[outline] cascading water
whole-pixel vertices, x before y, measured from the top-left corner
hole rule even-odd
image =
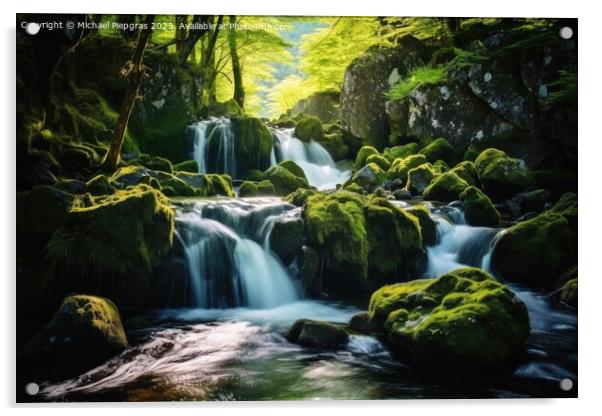
[[[293,302],[298,299],[298,293],[286,269],[269,249],[269,234],[276,219],[284,215],[298,215],[298,208],[275,199],[265,198],[251,202],[232,199],[215,201],[201,201],[185,204],[177,208],[177,237],[182,245],[190,276],[190,286],[193,294],[194,306],[201,308],[222,308],[236,306],[247,306],[253,308],[271,308],[279,305]]]
[[[334,189],[336,185],[345,182],[350,176],[351,172],[337,169],[336,164],[326,149],[321,145],[313,140],[306,144],[294,137],[294,129],[290,128],[280,128],[271,130],[277,141],[278,146],[273,149],[272,165],[284,160],[293,160],[302,168],[308,180],[309,184],[321,190],[326,189]]]
[[[319,189],[334,189],[336,185],[344,182],[350,177],[351,172],[337,169],[336,164],[326,149],[314,140],[306,144],[294,137],[294,129],[288,128],[271,128],[274,141],[270,156],[270,164],[274,165],[282,160],[293,160],[303,169],[310,185],[314,186]],[[233,131],[231,121],[225,117],[213,118],[200,121],[194,125],[194,138],[193,157],[197,161],[200,173],[227,173],[233,178],[238,178],[236,155],[236,138]]]
[[[197,161],[200,173],[215,172],[222,173],[226,173],[235,178],[237,173],[236,168],[235,139],[230,120],[221,116],[220,118],[212,118],[198,122],[194,126],[193,158]],[[209,150],[217,149],[212,153],[215,157],[209,158]]]

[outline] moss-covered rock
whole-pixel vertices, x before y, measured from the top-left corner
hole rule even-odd
[[[230,176],[225,174],[208,174],[204,175],[206,185],[205,196],[213,196],[218,195],[231,197],[235,196],[232,185],[232,180]]]
[[[371,146],[362,146],[359,150],[356,156],[355,163],[355,169],[358,170],[365,166],[367,162],[368,157],[375,154],[379,154],[378,153],[377,149]]]
[[[323,131],[322,124],[319,118],[314,116],[303,116],[297,123],[295,127],[295,137],[304,142],[315,141],[321,141],[323,136]]]
[[[117,307],[108,299],[94,296],[82,295],[72,295],[65,298],[61,306],[46,326],[26,345],[20,355],[22,359],[45,362],[68,367],[76,366],[80,368],[89,369],[120,353],[129,346]]]
[[[238,195],[240,197],[249,197],[256,196],[257,194],[257,187],[255,183],[250,181],[246,181],[241,184],[239,188]]]
[[[427,163],[426,157],[423,155],[413,155],[403,159],[395,159],[391,165],[390,169],[387,172],[387,177],[389,180],[400,179],[402,183],[406,183],[409,170],[417,167],[426,163]]]
[[[128,293],[128,302],[142,299],[149,284],[149,277],[152,271],[168,254],[172,244],[174,231],[174,213],[168,200],[159,192],[147,185],[139,185],[116,191],[113,195],[95,197],[88,194],[75,197],[63,226],[54,233],[48,245],[48,255],[56,267],[81,275],[83,279],[109,279],[104,286],[105,290],[113,286],[112,278],[118,277],[122,280],[118,286]]]
[[[463,191],[460,195],[460,199],[464,204],[464,210],[466,219],[469,224],[475,226],[495,227],[499,225],[500,217],[499,213],[487,195],[474,186],[470,186]]]
[[[381,322],[388,334],[388,340],[402,356],[416,366],[437,369],[451,368],[472,371],[510,370],[523,350],[530,331],[529,319],[526,307],[513,292],[480,269],[464,268],[444,275],[436,279],[425,279],[385,286],[374,293],[370,301],[369,314],[372,319]]]
[[[270,249],[276,253],[285,264],[289,264],[294,258],[303,245],[304,239],[304,223],[301,218],[285,217],[275,221],[269,236]]]
[[[404,159],[410,156],[418,153],[420,149],[420,145],[415,142],[411,142],[404,145],[396,146],[383,149],[383,156],[391,163],[399,158]]]
[[[349,156],[350,150],[350,146],[345,142],[343,133],[341,131],[337,131],[332,133],[324,134],[322,139],[321,144],[328,152],[335,161],[343,160]]]
[[[109,180],[106,175],[101,174],[94,177],[88,181],[85,185],[85,191],[93,195],[107,195],[111,194],[115,192],[115,188],[111,185]]]
[[[271,181],[269,180],[261,180],[257,185],[257,195],[265,196],[276,195],[276,191],[275,187]]]
[[[249,169],[242,175],[242,179],[249,181],[260,182],[262,179],[263,172],[257,169]]]
[[[410,208],[406,209],[406,212],[414,216],[418,219],[421,231],[423,245],[433,245],[436,243],[437,237],[436,225],[429,213],[429,210],[423,205],[415,205]]]
[[[437,160],[436,162],[432,164],[432,166],[433,172],[437,174],[441,174],[448,171],[449,170],[449,166],[448,165],[445,161],[441,160]]]
[[[511,195],[523,189],[528,183],[528,172],[523,160],[508,157],[502,150],[491,148],[485,150],[479,155],[475,161],[476,172],[483,186],[484,191],[491,197],[495,199],[500,199]]]
[[[319,255],[316,250],[304,244],[298,254],[298,266],[297,277],[302,285],[305,293],[310,296],[318,297],[322,290],[322,283],[319,273],[318,275],[319,267]]]
[[[452,155],[453,151],[453,147],[451,145],[446,139],[442,138],[437,138],[420,150],[420,154],[423,154],[426,158],[429,163],[434,163],[438,160],[450,161],[448,160]]]
[[[309,347],[328,349],[336,349],[346,344],[348,340],[348,335],[346,331],[340,327],[330,323],[321,321],[317,321],[301,319],[296,321],[290,329],[287,335],[287,340]]]
[[[283,167],[293,174],[294,175],[300,178],[307,180],[305,173],[301,167],[295,162],[291,160],[286,160],[279,163],[278,164],[278,165]]]
[[[569,280],[562,285],[555,293],[556,298],[560,301],[572,307],[577,308],[578,306],[578,278],[574,278]]]
[[[380,332],[382,329],[380,325],[376,321],[371,318],[367,312],[358,312],[352,316],[348,324],[351,329],[358,332],[365,334],[370,334]]]
[[[459,199],[460,194],[469,186],[468,183],[461,178],[455,173],[451,171],[448,171],[434,178],[432,182],[426,187],[423,193],[424,198],[428,200],[443,201],[451,201]]]
[[[169,173],[174,173],[174,168],[171,162],[167,158],[156,156],[143,164],[149,169],[161,171]]]
[[[199,168],[198,163],[196,160],[189,160],[173,165],[173,170],[176,172],[182,172],[197,173],[199,172]]]
[[[357,185],[361,187],[365,190],[371,191],[383,183],[386,179],[386,172],[381,169],[377,164],[373,163],[369,163],[355,173],[351,178],[349,182]]]
[[[405,188],[413,194],[411,195],[422,195],[426,187],[430,184],[432,180],[436,175],[429,163],[427,163],[414,168],[409,170],[407,176],[407,183]]]
[[[318,191],[312,189],[300,188],[295,191],[291,193],[284,198],[284,201],[296,206],[300,207],[304,205],[309,197],[316,194]]]
[[[236,116],[231,118],[233,132],[236,139],[235,149],[237,165],[236,172],[246,172],[250,169],[254,169],[265,170],[270,164],[270,155],[273,144],[273,139],[271,134],[267,127],[257,118],[246,116]]]
[[[276,194],[281,195],[286,195],[294,191],[299,188],[308,188],[309,186],[304,174],[302,176],[298,176],[286,167],[287,162],[295,166],[303,173],[302,169],[292,161],[285,161],[278,165],[274,165],[264,172],[263,176],[263,180],[269,180],[274,186]]]
[[[472,186],[478,186],[478,178],[475,167],[474,162],[466,161],[461,162],[452,169],[453,172],[465,181]]]
[[[407,274],[401,272],[403,267],[407,267],[415,258],[422,248],[422,238],[419,220],[414,216],[395,206],[383,198],[370,198],[364,206],[365,225],[368,239],[368,261],[370,272],[380,276],[388,276],[392,274]],[[371,276],[372,280],[377,276]]]
[[[570,225],[566,218],[555,212],[547,211],[534,218],[514,225],[500,234],[494,244],[491,259],[491,268],[503,278],[512,281],[516,281],[551,288],[567,267],[576,263],[576,241],[572,235]]]
[[[318,193],[308,198],[304,216],[306,224],[306,232],[310,246],[316,249],[322,257],[326,259],[327,268],[332,272],[330,286],[339,286],[341,290],[366,287],[366,283],[368,268],[368,249],[367,236],[361,198],[355,194],[345,191],[338,191],[328,195]]]
[[[374,163],[380,167],[383,171],[387,171],[390,167],[391,165],[389,161],[383,156],[379,154],[374,154],[369,156],[366,160],[366,164]]]

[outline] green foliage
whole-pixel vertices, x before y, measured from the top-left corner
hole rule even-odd
[[[550,91],[547,96],[540,100],[545,107],[551,107],[558,104],[568,102],[576,102],[578,94],[578,82],[577,78],[578,76],[576,68],[569,70],[561,70],[557,73],[559,74],[558,79],[548,84],[547,86]]]
[[[369,307],[369,315],[371,319],[382,323],[389,335],[389,341],[416,366],[433,368],[448,367],[477,370],[508,370],[512,367],[524,347],[530,331],[529,319],[526,307],[513,292],[480,269],[463,268],[434,279],[425,279],[385,286],[372,295]]]
[[[437,84],[444,81],[446,77],[445,68],[441,67],[432,68],[427,66],[423,66],[411,72],[409,76],[392,86],[386,95],[390,100],[403,100],[412,91],[417,87],[423,85],[430,85]]]

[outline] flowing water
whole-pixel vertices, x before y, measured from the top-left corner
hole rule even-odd
[[[270,154],[270,164],[274,165],[285,160],[295,161],[303,170],[308,180],[309,184],[321,190],[333,188],[349,179],[351,172],[339,170],[327,150],[320,144],[312,140],[307,144],[294,137],[294,128],[271,128],[274,143]],[[237,180],[243,172],[237,172],[236,155],[236,139],[229,119],[221,117],[201,121],[193,125],[194,131],[193,157],[198,163],[200,173],[226,173]]]
[[[577,379],[577,316],[553,305],[546,295],[515,285],[509,285],[528,306],[532,331],[524,358],[512,375],[471,379],[462,374],[426,376],[395,360],[379,338],[352,334],[349,343],[337,352],[306,348],[287,342],[283,334],[297,318],[308,318],[344,323],[360,309],[346,304],[301,299],[293,274],[269,249],[269,234],[276,219],[283,216],[298,216],[300,210],[275,198],[194,200],[177,203],[177,237],[188,267],[188,288],[193,294],[193,307],[160,310],[128,324],[128,338],[133,346],[115,358],[79,377],[59,383],[43,385],[42,395],[47,400],[233,400],[340,399],[515,397],[563,396],[558,384],[562,378]],[[498,229],[467,226],[461,207],[451,204],[447,206],[428,206],[437,225],[438,243],[427,249],[428,263],[425,277],[435,276],[467,265],[488,268],[488,257]]]

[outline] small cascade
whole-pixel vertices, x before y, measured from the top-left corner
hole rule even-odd
[[[213,117],[207,120],[202,120],[194,125],[194,134],[193,157],[198,163],[200,173],[216,172],[229,174],[231,177],[236,178],[236,166],[235,139],[230,120],[224,117],[217,118]],[[209,159],[209,154],[215,155]]]
[[[201,308],[220,308],[244,306],[254,308],[270,308],[299,300],[298,292],[286,269],[269,249],[269,234],[276,219],[284,215],[298,215],[298,209],[291,205],[269,198],[253,201],[244,201],[233,199],[215,201],[198,201],[178,207],[176,211],[177,237],[182,246],[189,273],[189,280],[194,306]]]
[[[431,215],[436,224],[438,244],[427,248],[428,263],[425,277],[436,277],[459,268],[469,266],[478,267],[488,270],[488,263],[487,259],[491,250],[492,243],[499,230],[493,228],[467,226],[463,211],[457,207],[449,205],[432,210]]]
[[[284,160],[291,160],[297,163],[303,170],[308,180],[309,184],[321,190],[328,189],[334,189],[336,185],[345,182],[351,175],[351,171],[342,171],[337,168],[334,161],[326,149],[321,145],[313,140],[306,144],[294,137],[294,128],[274,128],[272,131],[276,141],[273,151],[272,165]]]

